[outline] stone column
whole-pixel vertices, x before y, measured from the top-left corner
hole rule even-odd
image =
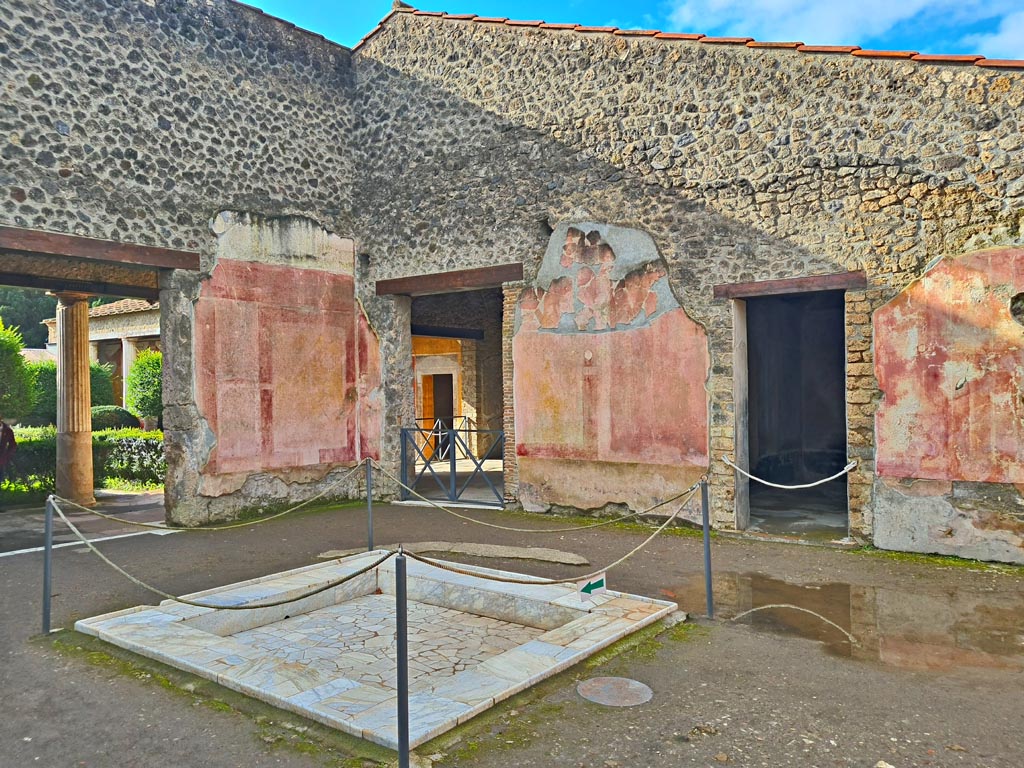
[[[55,293],[58,300],[57,313],[57,451],[56,490],[58,495],[83,505],[94,505],[90,394],[88,295],[69,292]]]
[[[128,378],[129,371],[137,356],[136,340],[128,337],[121,337],[122,353],[121,369],[122,375],[122,406],[127,408]]]

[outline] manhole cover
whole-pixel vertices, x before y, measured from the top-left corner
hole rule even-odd
[[[580,682],[577,687],[577,691],[583,698],[596,703],[609,706],[634,706],[648,702],[653,696],[652,689],[639,681],[618,677],[599,677]]]

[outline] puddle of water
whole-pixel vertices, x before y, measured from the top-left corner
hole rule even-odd
[[[960,667],[976,667],[1024,670],[1024,595],[994,595],[955,588],[916,593],[896,588],[863,586],[840,583],[794,584],[756,573],[716,573],[714,587],[716,618],[726,620],[751,609],[776,604],[791,604],[819,614],[853,635],[859,642],[855,645],[840,631],[808,613],[785,608],[764,609],[738,620],[763,630],[818,640],[831,654],[876,662],[905,669],[944,670]],[[698,574],[677,587],[662,590],[663,596],[676,600],[682,609],[699,615],[705,612],[703,576]]]

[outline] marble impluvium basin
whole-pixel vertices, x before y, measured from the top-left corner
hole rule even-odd
[[[140,606],[76,622],[75,629],[386,747],[397,748],[394,558],[370,571],[319,594],[277,607],[230,610],[194,607],[168,600],[157,606]],[[409,560],[407,581],[410,688],[410,745],[417,746],[541,680],[563,670],[612,643],[676,610],[674,603],[609,591],[582,599],[574,585],[508,584],[450,572]],[[370,552],[188,595],[187,599],[224,606],[264,603],[305,592],[354,572],[379,559],[383,552]],[[475,573],[531,578],[521,574],[459,565]]]

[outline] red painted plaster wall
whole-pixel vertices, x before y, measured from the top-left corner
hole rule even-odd
[[[1024,327],[1010,314],[1011,297],[1024,291],[1024,249],[991,249],[944,260],[874,315],[875,369],[884,396],[877,413],[877,474],[891,477],[1024,484]]]
[[[518,304],[518,328],[513,341],[516,449],[520,467],[520,495],[527,506],[556,503],[589,508],[616,501],[638,507],[647,505],[708,467],[707,399],[704,386],[709,364],[705,331],[689,318],[667,290],[667,275],[659,263],[644,263],[617,280],[612,277],[617,256],[596,232],[586,234],[570,227],[559,265],[566,272],[544,288],[525,290]]]
[[[218,474],[278,470],[353,462],[367,455],[378,457],[381,427],[379,346],[354,297],[354,282],[350,275],[223,259],[215,267],[211,280],[204,284],[195,311],[197,402],[217,440],[203,473]]]

